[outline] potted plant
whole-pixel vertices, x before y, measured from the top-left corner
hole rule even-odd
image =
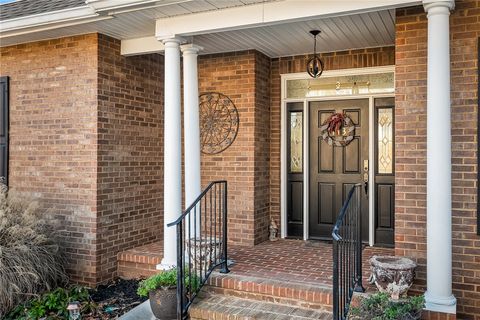
[[[398,300],[391,299],[387,293],[377,293],[371,295],[368,297],[363,299],[358,307],[352,307],[349,314],[349,319],[376,320],[414,320],[421,319],[422,311],[425,305],[425,300],[423,295],[419,296],[413,296]]]
[[[175,268],[154,275],[140,282],[138,287],[137,294],[144,297],[149,297],[151,309],[156,318],[163,320],[177,319],[177,298],[176,294],[177,282],[177,269]],[[185,284],[186,288],[191,293],[195,292],[199,287],[200,282],[198,276],[192,274],[189,276],[188,268],[185,277]],[[189,297],[185,297],[186,300]]]
[[[167,320],[176,319],[177,301],[176,297],[177,277],[177,269],[173,269],[156,274],[140,282],[138,287],[137,294],[144,297],[149,297],[151,309],[154,315],[161,320]]]

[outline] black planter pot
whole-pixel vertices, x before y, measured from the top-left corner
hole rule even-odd
[[[176,287],[162,287],[149,293],[150,304],[152,311],[156,318],[160,320],[172,320],[177,318],[177,308]]]

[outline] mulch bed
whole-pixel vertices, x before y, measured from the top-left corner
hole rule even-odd
[[[139,297],[136,292],[138,287],[139,280],[129,280],[117,279],[105,285],[101,285],[91,291],[91,297],[97,306],[95,314],[86,318],[93,319],[115,319],[147,300],[147,298]]]

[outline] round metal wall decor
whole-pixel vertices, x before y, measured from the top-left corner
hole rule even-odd
[[[222,93],[211,92],[209,93],[201,94],[199,98],[200,125],[201,151],[205,154],[217,154],[227,149],[234,141],[237,135],[239,126],[239,117],[237,109],[231,99]]]
[[[330,145],[346,147],[354,138],[355,132],[355,125],[353,121],[347,114],[343,113],[333,113],[329,118],[325,120],[320,129],[322,135],[322,139]]]

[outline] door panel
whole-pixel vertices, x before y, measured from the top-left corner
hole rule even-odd
[[[362,160],[359,158],[362,156],[361,151],[361,137],[355,137],[348,145],[344,147],[344,152],[342,152],[343,160],[343,173],[360,173],[360,164]]]
[[[309,177],[310,181],[309,200],[309,234],[311,238],[324,239],[330,239],[333,227],[348,192],[353,185],[363,182],[363,161],[368,159],[368,121],[369,99],[350,100],[324,101],[310,102],[309,109],[310,122],[309,127],[310,141],[309,150],[311,167]],[[326,119],[334,112],[344,112],[351,117],[356,126],[354,139],[347,147],[334,147],[323,141],[320,128]],[[364,193],[362,199],[362,230],[364,242],[368,240],[368,200]]]
[[[316,138],[319,152],[319,156],[318,158],[320,162],[319,165],[319,171],[323,173],[330,173],[334,172],[335,155],[334,151],[334,147],[325,143],[323,143],[323,141],[322,137],[318,137],[317,140]]]

